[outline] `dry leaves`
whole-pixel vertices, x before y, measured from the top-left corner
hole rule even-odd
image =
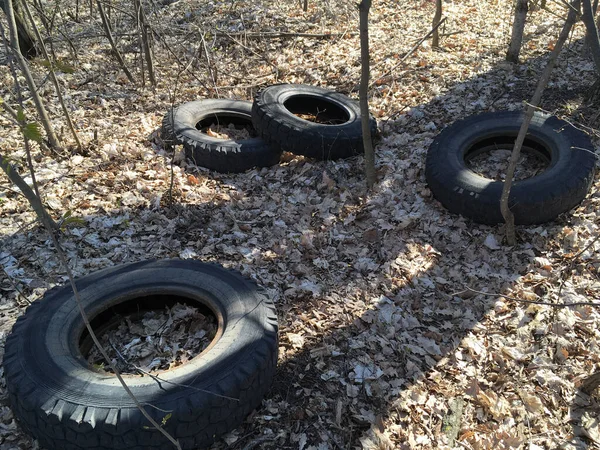
[[[446,28],[441,51],[432,51],[427,41],[400,65],[401,58],[430,29],[434,2],[377,2],[371,12],[372,87],[369,101],[383,131],[376,147],[379,182],[373,192],[365,193],[362,158],[323,163],[286,154],[281,165],[234,175],[212,173],[191,164],[179,146],[172,153],[163,147],[158,129],[174,93],[176,103],[211,97],[251,99],[260,86],[279,82],[304,83],[332,88],[356,98],[360,70],[356,10],[352,2],[310,2],[306,13],[294,2],[201,3],[181,0],[172,4],[155,4],[151,17],[158,37],[154,50],[160,79],[155,91],[125,84],[101,34],[99,22],[59,15],[65,32],[73,34],[78,51],[74,74],[60,74],[81,138],[90,147],[89,155],[58,156],[35,149],[33,157],[42,194],[56,220],[63,218],[62,242],[77,276],[124,262],[155,258],[195,258],[236,268],[263,285],[278,304],[280,323],[280,359],[276,381],[261,407],[239,428],[214,445],[214,449],[441,449],[451,447],[446,422],[458,397],[465,403],[455,428],[454,447],[473,449],[578,449],[597,444],[597,392],[583,402],[576,392],[580,382],[600,365],[599,317],[597,308],[582,306],[555,310],[547,306],[518,304],[508,297],[550,302],[585,302],[599,298],[598,211],[597,183],[579,208],[544,226],[521,227],[518,246],[505,247],[501,228],[478,225],[446,212],[432,196],[423,178],[426,150],[439,131],[455,120],[487,110],[516,109],[528,100],[561,22],[555,14],[533,10],[520,66],[503,63],[511,20],[511,2],[445,2]],[[35,225],[33,211],[5,179],[0,182],[0,330],[3,339],[26,304],[65,279],[46,234]],[[192,323],[172,320],[171,339],[162,341],[154,326],[177,315],[171,310],[117,328],[115,347],[146,370],[169,367],[190,357],[188,339],[196,339],[192,353],[203,347]],[[595,79],[594,66],[582,53],[582,29],[576,29],[567,56],[560,59],[543,107],[591,125],[597,110],[585,109],[581,95]],[[0,384],[0,449],[34,449],[37,445],[18,429],[6,404],[5,386]],[[0,152],[17,162],[17,170],[27,177],[24,151],[17,127],[0,115]],[[14,104],[9,69],[0,65],[1,97]],[[63,126],[52,89],[41,88],[57,129]],[[478,168],[491,177],[502,177],[501,159]],[[67,43],[58,40],[53,46],[61,59],[71,60]],[[205,132],[230,139],[234,130],[214,127]],[[115,7],[113,21],[127,28],[128,17]],[[169,355],[157,361],[147,351],[155,345]],[[136,53],[126,53],[127,63],[137,73]],[[481,295],[465,288],[504,294],[504,298]],[[135,44],[134,37],[125,33],[118,45]],[[42,85],[44,69],[34,66],[37,79]],[[198,51],[201,32],[208,46]],[[187,72],[176,60],[192,64]],[[560,4],[548,3],[561,16]]]

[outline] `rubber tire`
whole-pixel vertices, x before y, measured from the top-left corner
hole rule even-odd
[[[504,182],[487,179],[468,169],[463,156],[475,143],[487,138],[499,136],[516,136],[524,119],[524,113],[519,111],[502,111],[475,115],[454,123],[439,134],[429,148],[426,163],[426,180],[434,196],[451,212],[462,215],[482,224],[495,224],[504,222],[500,209],[500,200]],[[550,163],[546,170],[537,176],[517,181],[512,185],[509,201],[509,206],[514,215],[516,224],[539,224],[552,220],[562,213],[570,210],[584,199],[593,181],[596,158],[593,145],[587,135],[557,117],[535,112],[526,137],[544,146],[549,156]]]
[[[268,167],[279,163],[281,152],[273,149],[263,139],[256,137],[237,141],[221,139],[210,136],[196,129],[196,123],[214,117],[225,116],[252,123],[251,116],[252,102],[220,99],[207,99],[185,103],[166,114],[163,120],[162,129],[163,140],[168,144],[182,144],[189,159],[199,166],[223,173],[237,173],[246,171],[254,167]]]
[[[258,406],[271,384],[275,371],[278,348],[276,311],[273,304],[256,285],[237,274],[217,266],[190,260],[164,260],[127,264],[100,271],[81,278],[77,282],[83,305],[90,318],[128,298],[154,294],[180,295],[206,303],[221,315],[223,335],[201,354],[187,363],[160,374],[161,378],[178,384],[160,383],[147,376],[125,376],[132,391],[141,403],[156,406],[145,408],[159,424],[171,412],[163,427],[179,441],[183,450],[207,447],[218,437],[238,426],[250,412]],[[144,418],[113,375],[91,371],[77,347],[84,326],[69,287],[51,290],[42,300],[35,301],[17,321],[6,341],[3,365],[10,402],[15,416],[26,431],[38,439],[42,447],[56,450],[107,449],[146,450],[173,448],[171,444]]]
[[[255,129],[263,139],[281,150],[322,160],[331,160],[355,156],[364,152],[360,109],[358,103],[340,93],[318,87],[296,84],[280,84],[267,87],[256,94],[252,109],[252,118]],[[325,103],[332,103],[346,114],[348,120],[338,125],[329,125],[312,122],[298,117],[285,106],[285,102],[295,99],[303,99],[310,104],[317,105]],[[375,119],[370,118],[371,135],[375,138],[377,131],[377,125]],[[316,105],[309,109],[317,110]]]

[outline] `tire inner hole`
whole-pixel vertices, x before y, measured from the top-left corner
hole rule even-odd
[[[221,139],[238,141],[253,138],[257,136],[256,132],[249,116],[229,114],[225,113],[219,113],[203,119],[196,123],[196,128],[203,133],[215,138]]]
[[[100,313],[91,320],[92,328],[114,364],[125,374],[160,373],[184,364],[205,350],[214,341],[218,328],[217,317],[209,307],[201,303],[182,296],[172,295],[150,295],[132,299],[118,304]],[[85,328],[79,340],[79,350],[93,370],[114,373],[93,343],[88,332]]]
[[[283,103],[285,108],[293,114],[302,119],[312,122],[324,125],[337,125],[345,123],[349,121],[350,117],[347,111],[333,102],[326,99],[306,95],[296,95],[289,98]]]
[[[464,160],[468,169],[485,178],[497,181],[505,181],[508,164],[516,138],[516,134],[512,135],[496,136],[479,140],[469,147],[464,154]],[[541,174],[550,166],[551,158],[551,152],[545,145],[529,137],[524,141],[514,175],[514,181],[531,178]]]

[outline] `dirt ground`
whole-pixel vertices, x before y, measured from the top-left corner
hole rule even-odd
[[[59,73],[60,82],[86,152],[77,153],[44,66],[36,59],[31,64],[55,127],[67,146],[60,155],[34,148],[34,164],[42,196],[53,218],[64,223],[61,240],[76,276],[110,266],[150,258],[193,258],[235,269],[264,286],[277,303],[280,327],[279,363],[274,385],[261,405],[241,426],[217,442],[212,449],[528,449],[600,449],[598,392],[589,396],[578,390],[582,380],[597,370],[600,360],[597,306],[554,307],[520,300],[557,304],[595,302],[600,289],[598,176],[588,197],[575,209],[544,225],[518,227],[518,245],[506,247],[502,227],[483,226],[447,212],[433,197],[424,180],[426,150],[440,130],[456,120],[479,112],[518,109],[530,98],[567,13],[560,1],[547,1],[549,11],[532,10],[519,65],[503,62],[510,35],[512,1],[445,0],[441,48],[433,51],[428,40],[403,60],[404,56],[431,28],[435,2],[424,0],[376,1],[371,12],[372,85],[369,104],[381,134],[376,146],[378,183],[372,192],[366,192],[362,157],[328,163],[286,154],[280,165],[233,175],[210,172],[186,161],[178,147],[173,155],[160,141],[160,122],[170,106],[201,98],[252,99],[259,87],[282,82],[323,86],[357,98],[360,75],[358,12],[353,2],[309,0],[306,13],[299,2],[204,1],[148,2],[158,86],[142,85],[137,35],[131,32],[130,2],[112,1],[111,22],[136,83],[129,82],[114,59],[98,18],[82,6],[76,19],[72,2],[58,13],[50,42],[58,58],[74,67],[73,73]],[[0,176],[0,349],[16,318],[48,288],[67,282],[50,241],[19,191]],[[584,45],[582,24],[577,25],[559,60],[542,105],[544,109],[576,124],[598,143],[598,107],[583,101],[597,75]],[[37,443],[21,432],[10,411],[3,379],[0,383],[0,449],[38,449]],[[28,181],[25,153],[18,127],[0,113],[0,154],[11,158]],[[14,83],[4,55],[0,55],[0,96],[15,106]],[[26,117],[36,117],[28,100]]]

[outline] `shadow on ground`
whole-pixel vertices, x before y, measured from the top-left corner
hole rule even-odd
[[[502,240],[499,229],[475,224],[446,212],[429,194],[423,178],[426,148],[441,127],[468,115],[489,110],[518,108],[534,89],[544,57],[516,67],[501,66],[450,88],[447,92],[383,125],[379,172],[382,181],[377,192],[367,198],[355,190],[362,177],[361,158],[334,165],[297,159],[276,168],[234,176],[193,172],[202,177],[213,177],[222,196],[201,204],[127,208],[84,216],[85,227],[71,226],[64,240],[72,264],[80,275],[117,263],[154,258],[191,257],[237,268],[266,287],[278,303],[280,322],[280,360],[275,382],[263,405],[230,437],[228,449],[248,449],[349,448],[376,446],[392,448],[380,431],[388,429],[401,448],[413,448],[416,439],[403,431],[414,418],[414,405],[428,400],[414,397],[415,392],[436,391],[438,378],[464,376],[443,365],[460,357],[466,366],[476,355],[457,351],[460,342],[472,334],[496,302],[492,298],[467,292],[466,287],[503,293],[528,271],[534,258],[550,249],[563,227],[577,220],[567,213],[546,227],[520,227],[521,242],[516,249],[502,248],[492,251],[483,244],[490,235]],[[26,269],[12,277],[2,275],[0,285],[8,293],[18,284],[30,294],[36,286],[43,290],[61,274],[44,233],[33,227],[0,239],[0,248],[14,259],[16,267]],[[593,74],[591,65],[579,86],[563,81],[561,71],[577,70],[572,56],[561,59],[542,107],[590,125],[589,108],[576,106]],[[443,445],[449,432],[443,419],[451,415],[449,403],[436,410],[434,404],[421,429],[434,448]],[[17,304],[4,310],[7,326],[18,314]],[[582,42],[574,42],[565,54],[580,53]],[[446,399],[467,398],[463,391],[446,393]],[[586,198],[578,211],[580,215],[593,206]],[[413,391],[406,397],[408,387],[423,386]],[[248,176],[255,185],[248,189]],[[228,446],[222,440],[215,448]]]

